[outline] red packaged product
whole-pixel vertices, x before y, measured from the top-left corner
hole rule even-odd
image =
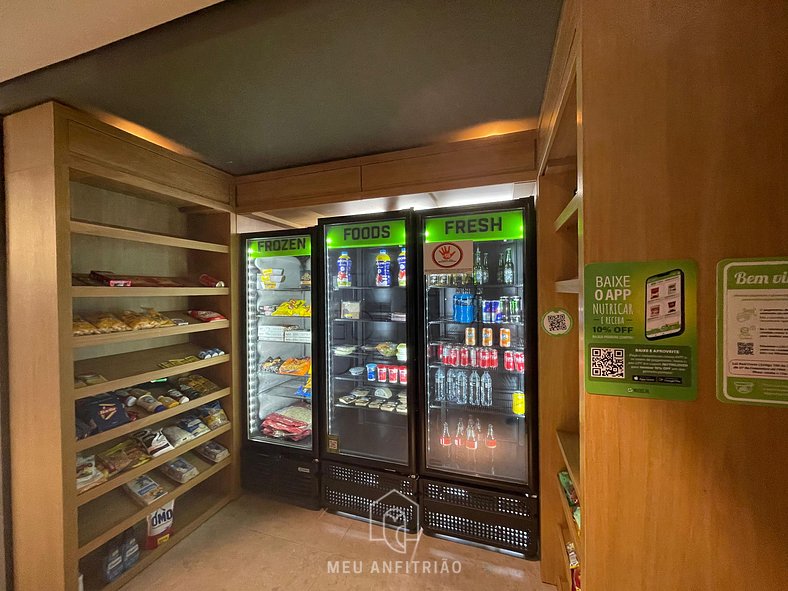
[[[188,313],[191,316],[201,321],[206,322],[210,322],[226,320],[226,317],[216,312],[200,310],[189,310]]]

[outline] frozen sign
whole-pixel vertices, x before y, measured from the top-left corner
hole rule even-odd
[[[424,251],[424,274],[441,273],[449,272],[454,273],[470,273],[473,269],[473,241],[447,241],[425,244]]]

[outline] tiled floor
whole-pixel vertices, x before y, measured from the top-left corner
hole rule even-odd
[[[249,495],[245,495],[229,505],[124,587],[122,591],[264,591],[316,591],[326,589],[386,591],[390,590],[555,591],[554,587],[540,583],[538,563],[426,536],[412,542],[405,555],[395,552],[382,541],[370,541],[370,529],[367,523],[326,513],[306,510]],[[432,572],[412,573],[415,566],[423,570],[428,565]],[[390,572],[399,567],[400,573]]]

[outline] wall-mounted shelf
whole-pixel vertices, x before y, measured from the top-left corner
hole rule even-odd
[[[563,228],[576,227],[577,215],[582,199],[582,194],[576,193],[575,194],[556,219],[554,223],[555,232]]]
[[[574,279],[560,280],[555,282],[555,291],[558,293],[564,293],[579,294],[580,290],[580,282],[578,278],[572,278]]]
[[[579,559],[582,560],[582,536],[576,525],[572,516],[572,512],[561,485],[560,481],[556,476],[554,479],[560,493],[561,505],[566,523],[566,528],[569,532],[571,541],[573,542]]]
[[[77,298],[142,297],[176,297],[199,296],[225,296],[230,294],[229,288],[190,287],[117,287],[95,286],[82,286],[76,285],[71,288],[72,297]]]
[[[72,233],[77,234],[101,237],[181,248],[210,252],[229,253],[229,246],[194,240],[152,232],[146,232],[138,230],[105,224],[101,224],[72,219],[70,225]]]
[[[558,430],[556,433],[559,446],[563,458],[568,472],[573,482],[578,498],[582,505],[582,494],[580,484],[581,480],[580,475],[580,441],[578,433]]]

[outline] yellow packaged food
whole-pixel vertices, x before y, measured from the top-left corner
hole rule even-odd
[[[130,331],[132,329],[112,313],[97,313],[86,317],[86,318],[91,324],[97,328],[100,333],[108,333]]]
[[[311,365],[311,358],[307,357],[303,358],[289,358],[283,362],[279,369],[278,373],[283,374],[303,376],[309,372]]]
[[[154,323],[156,327],[162,328],[163,327],[171,327],[177,325],[170,319],[163,315],[152,307],[142,307],[142,309],[144,316]]]
[[[135,312],[130,310],[126,310],[120,316],[121,320],[133,330],[156,328],[157,325],[155,321],[143,313]]]
[[[81,336],[93,334],[99,334],[100,332],[97,328],[90,323],[85,320],[79,315],[75,314],[73,317],[73,325],[72,323],[73,336]]]

